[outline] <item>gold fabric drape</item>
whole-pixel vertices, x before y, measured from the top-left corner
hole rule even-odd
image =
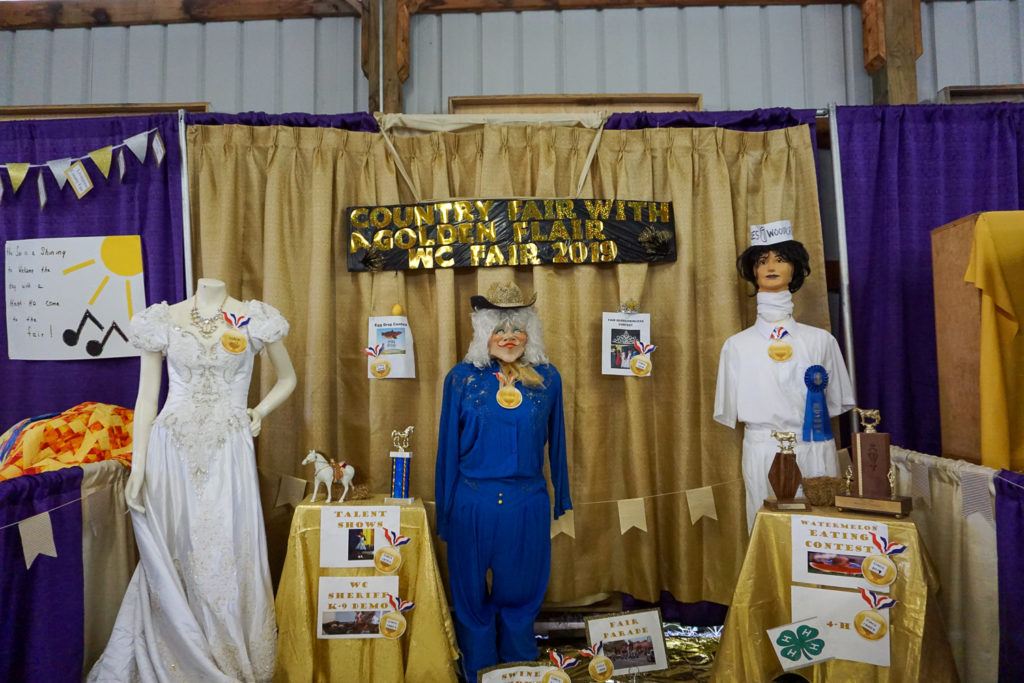
[[[1020,321],[1024,311],[1024,211],[979,213],[975,226],[970,261],[963,280],[975,284],[980,293],[981,318],[980,323],[980,428],[982,465],[998,469],[1024,470],[1024,335],[1020,334]]]
[[[286,342],[300,379],[296,393],[265,422],[257,452],[262,471],[309,477],[298,462],[311,447],[355,465],[358,480],[379,493],[388,490],[390,432],[413,423],[412,494],[432,501],[436,432],[444,375],[465,353],[471,336],[469,298],[497,279],[514,278],[527,292],[536,290],[549,356],[563,376],[569,469],[577,535],[554,538],[549,599],[559,601],[618,589],[648,600],[669,589],[679,600],[728,602],[743,558],[746,535],[740,466],[741,434],[712,422],[716,371],[722,341],[754,321],[752,288],[736,276],[735,258],[748,244],[748,225],[787,217],[811,254],[812,274],[795,298],[800,322],[828,327],[814,156],[807,126],[752,134],[713,128],[604,131],[580,196],[673,202],[679,259],[671,263],[348,273],[345,209],[350,206],[462,198],[573,197],[597,131],[579,128],[496,126],[391,139],[414,190],[406,185],[381,135],[325,129],[226,125],[190,127],[188,147],[197,274],[223,279],[235,297],[263,299],[281,310],[293,325]],[[600,375],[600,314],[634,298],[652,316],[653,374],[644,379]],[[416,343],[417,379],[367,380],[365,355],[367,316],[389,314],[394,302],[405,307]],[[649,531],[619,532],[616,500],[644,497]],[[719,518],[690,522],[685,490],[712,485]],[[272,561],[282,561],[288,506],[266,510]],[[253,389],[254,395],[274,381],[266,363]]]

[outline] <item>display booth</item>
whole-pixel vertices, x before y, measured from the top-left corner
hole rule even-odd
[[[748,536],[741,457],[743,434],[715,423],[715,382],[724,341],[755,323],[758,302],[736,272],[737,257],[750,242],[750,226],[786,219],[808,253],[810,272],[794,301],[794,318],[812,327],[830,327],[813,111],[781,110],[563,117],[554,121],[467,117],[193,115],[0,124],[0,222],[7,258],[31,269],[28,240],[141,236],[137,271],[48,241],[46,249],[68,255],[54,278],[38,280],[68,300],[47,334],[63,357],[44,350],[24,320],[4,319],[4,334],[20,334],[21,351],[0,358],[12,394],[0,413],[4,427],[85,399],[135,406],[139,364],[110,352],[121,343],[112,323],[162,301],[181,302],[193,295],[194,278],[217,278],[237,301],[267,301],[288,319],[287,347],[298,389],[254,427],[270,569],[276,583],[277,680],[343,676],[342,670],[379,680],[452,680],[458,650],[446,604],[444,546],[435,537],[435,448],[446,373],[462,359],[473,335],[470,299],[507,280],[535,296],[549,360],[560,372],[571,510],[551,523],[551,570],[546,599],[556,604],[618,590],[652,602],[665,590],[681,601],[732,604],[717,675],[770,679],[784,670],[763,634],[791,623],[791,564],[785,551],[787,512],[762,513]],[[931,276],[930,230],[976,211],[1018,210],[1024,200],[1004,170],[1021,162],[1021,106],[839,108],[830,116],[840,197],[846,202],[843,269],[851,316],[857,406],[882,408],[882,426],[891,434],[896,494],[914,500],[912,518],[887,523],[911,559],[897,581],[890,664],[851,666],[870,680],[910,680],[912,674],[954,667],[962,680],[995,680],[1020,647],[1004,636],[999,658],[992,654],[1001,616],[1005,636],[1021,599],[1008,574],[1020,514],[1017,475],[942,457]],[[352,642],[315,637],[316,580],[363,574],[318,565],[319,516],[327,505],[304,500],[313,470],[301,462],[310,448],[355,467],[355,483],[383,495],[392,483],[391,437],[396,425],[416,425],[417,455],[408,464],[408,495],[420,501],[401,510],[401,533],[414,539],[398,584],[417,603],[402,639]],[[1016,454],[1020,404],[1014,395],[1017,294],[1011,268],[985,265],[996,251],[975,241],[974,277],[1002,364],[986,376],[1004,378],[1008,452]],[[56,535],[85,533],[81,519],[60,520],[81,493],[70,483],[66,497],[9,509],[0,530],[5,548],[19,549],[23,519],[46,513]],[[18,601],[18,615],[39,618],[65,607],[72,681],[106,639],[83,629],[77,599],[72,607]],[[940,164],[922,164],[890,140],[903,135],[931,155],[931,141],[942,138],[942,155],[990,159],[993,173],[970,179]],[[375,337],[374,321],[401,317],[419,359],[375,373],[374,358],[388,358],[386,340]],[[265,357],[256,359],[247,406],[257,406],[280,378]],[[501,205],[516,247],[496,249],[480,212]],[[65,581],[90,585],[98,561],[82,548],[58,545],[57,556],[86,568]],[[5,656],[17,639],[10,633],[0,654],[0,679],[32,677],[37,662]],[[628,222],[631,236],[573,230],[573,218]],[[623,335],[634,330],[647,365],[637,373]],[[22,553],[4,553],[6,576],[25,574]],[[614,344],[603,339],[606,316],[623,319]],[[129,538],[123,514],[109,523],[122,544]],[[836,661],[815,666],[815,678],[847,669]],[[27,571],[38,578],[54,558],[43,555]],[[937,119],[971,134],[942,137]],[[110,292],[117,292],[108,317],[95,312]],[[0,483],[0,494],[23,489],[17,478]],[[1021,244],[1019,228],[1006,227],[1009,242]],[[1014,468],[1012,459],[978,463]],[[0,599],[22,590],[8,582]],[[67,175],[77,162],[87,178]]]

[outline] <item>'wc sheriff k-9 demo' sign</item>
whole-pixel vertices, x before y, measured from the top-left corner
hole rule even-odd
[[[369,271],[519,265],[651,262],[672,261],[677,258],[672,203],[609,199],[476,199],[403,205],[349,207],[347,214],[349,232],[348,265],[349,271]]]

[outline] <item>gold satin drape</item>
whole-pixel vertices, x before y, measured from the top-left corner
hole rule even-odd
[[[273,472],[308,477],[298,462],[311,447],[355,465],[357,479],[375,492],[387,491],[392,429],[414,424],[411,492],[430,501],[433,497],[434,455],[443,377],[465,352],[471,336],[469,298],[497,279],[514,278],[527,292],[536,290],[550,358],[562,374],[576,537],[555,537],[549,599],[560,601],[617,589],[653,600],[663,588],[680,600],[729,602],[747,541],[740,464],[741,434],[712,422],[717,364],[722,341],[754,321],[752,288],[736,276],[735,258],[748,244],[748,225],[788,217],[811,254],[812,274],[796,297],[796,318],[809,324],[828,327],[814,155],[807,126],[752,134],[713,128],[604,131],[579,196],[674,202],[678,259],[672,263],[348,273],[345,210],[348,206],[462,198],[573,197],[598,130],[543,126],[485,126],[464,132],[437,133],[391,139],[413,188],[406,184],[383,135],[322,128],[191,126],[187,141],[197,275],[222,278],[236,297],[262,299],[282,310],[293,326],[286,342],[300,380],[295,394],[266,420],[257,446],[266,502],[273,506]],[[600,314],[634,298],[652,316],[653,374],[644,379],[600,375]],[[416,344],[417,379],[367,380],[365,355],[367,316],[389,314],[396,301],[406,309]],[[713,485],[719,519],[690,522],[685,490]],[[644,497],[649,531],[619,532],[617,500]],[[267,509],[272,562],[282,562],[289,507]],[[253,387],[254,396],[273,382],[266,363]]]

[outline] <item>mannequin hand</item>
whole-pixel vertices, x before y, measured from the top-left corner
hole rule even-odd
[[[127,506],[131,509],[139,513],[144,514],[145,510],[141,500],[141,493],[144,481],[144,475],[141,467],[133,467],[125,489],[125,498]]]
[[[252,436],[256,437],[260,435],[262,423],[262,414],[255,408],[246,409],[247,414],[250,419],[250,428]]]

